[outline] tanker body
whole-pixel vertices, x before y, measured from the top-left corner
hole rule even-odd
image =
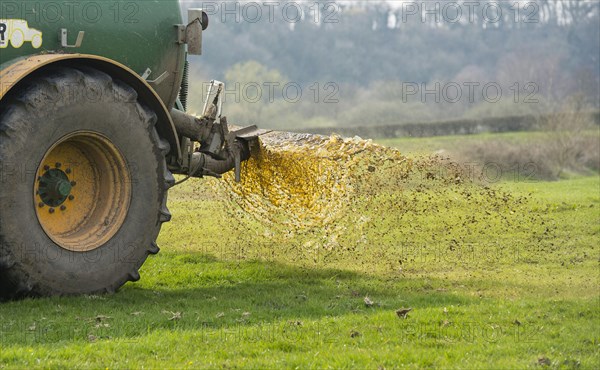
[[[16,297],[113,292],[126,282],[140,279],[139,269],[149,255],[159,252],[156,240],[162,224],[171,218],[167,205],[167,190],[175,184],[174,173],[189,177],[218,176],[235,168],[238,179],[240,163],[249,157],[249,146],[262,131],[252,127],[231,131],[221,111],[223,84],[214,80],[205,102],[204,114],[198,117],[185,114],[187,98],[187,55],[202,53],[202,33],[208,27],[208,17],[199,9],[188,9],[185,22],[178,0],[115,2],[111,1],[47,2],[19,1],[1,2],[0,10],[0,295],[3,299]]]

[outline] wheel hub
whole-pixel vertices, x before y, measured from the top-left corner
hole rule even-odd
[[[73,186],[66,173],[59,169],[55,168],[46,171],[43,176],[42,175],[38,181],[39,185],[39,194],[43,203],[51,207],[57,207],[64,203],[70,194]]]

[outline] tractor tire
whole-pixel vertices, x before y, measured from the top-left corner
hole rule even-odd
[[[115,291],[128,281],[137,281],[140,276],[138,271],[148,255],[157,253],[159,249],[155,241],[163,222],[171,220],[166,204],[167,192],[175,180],[167,168],[165,157],[169,151],[168,142],[159,137],[155,128],[157,115],[141,103],[134,89],[102,72],[85,66],[72,66],[51,69],[30,77],[23,87],[3,101],[0,110],[0,160],[2,164],[0,182],[0,298],[5,299],[36,296],[94,294]]]

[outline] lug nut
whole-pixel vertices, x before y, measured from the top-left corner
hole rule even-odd
[[[73,195],[69,195],[68,198],[70,201],[74,200],[75,197]]]
[[[48,171],[50,168],[50,166],[49,165],[45,165],[44,168],[44,170]]]
[[[56,168],[60,168],[61,167],[61,163],[57,162],[55,165]]]
[[[75,181],[71,181],[71,186],[76,186],[76,182]]]
[[[39,202],[41,203],[38,203],[38,206],[41,208],[43,208],[45,204],[43,202]]]
[[[61,211],[65,211],[66,210],[66,206],[65,205],[61,205],[60,209]]]
[[[72,172],[70,168],[68,168],[65,170],[66,174],[70,174]]]
[[[50,214],[52,214],[56,211],[55,210],[54,208],[50,208],[49,211]]]

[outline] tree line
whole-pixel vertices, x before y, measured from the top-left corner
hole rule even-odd
[[[185,3],[190,7],[204,7],[212,20],[204,38],[204,55],[192,58],[192,76],[197,82],[214,78],[225,80],[229,89],[227,112],[234,120],[260,124],[264,127],[283,128],[290,127],[376,125],[509,115],[545,113],[557,109],[562,101],[577,94],[589,106],[597,108],[600,100],[600,3],[593,1],[558,0],[506,1],[481,0],[476,2],[442,0],[435,2],[375,2],[281,1],[274,5],[250,2],[229,3],[205,2]],[[201,99],[195,96],[191,106],[197,110]],[[205,90],[196,85],[193,93],[200,94]]]

